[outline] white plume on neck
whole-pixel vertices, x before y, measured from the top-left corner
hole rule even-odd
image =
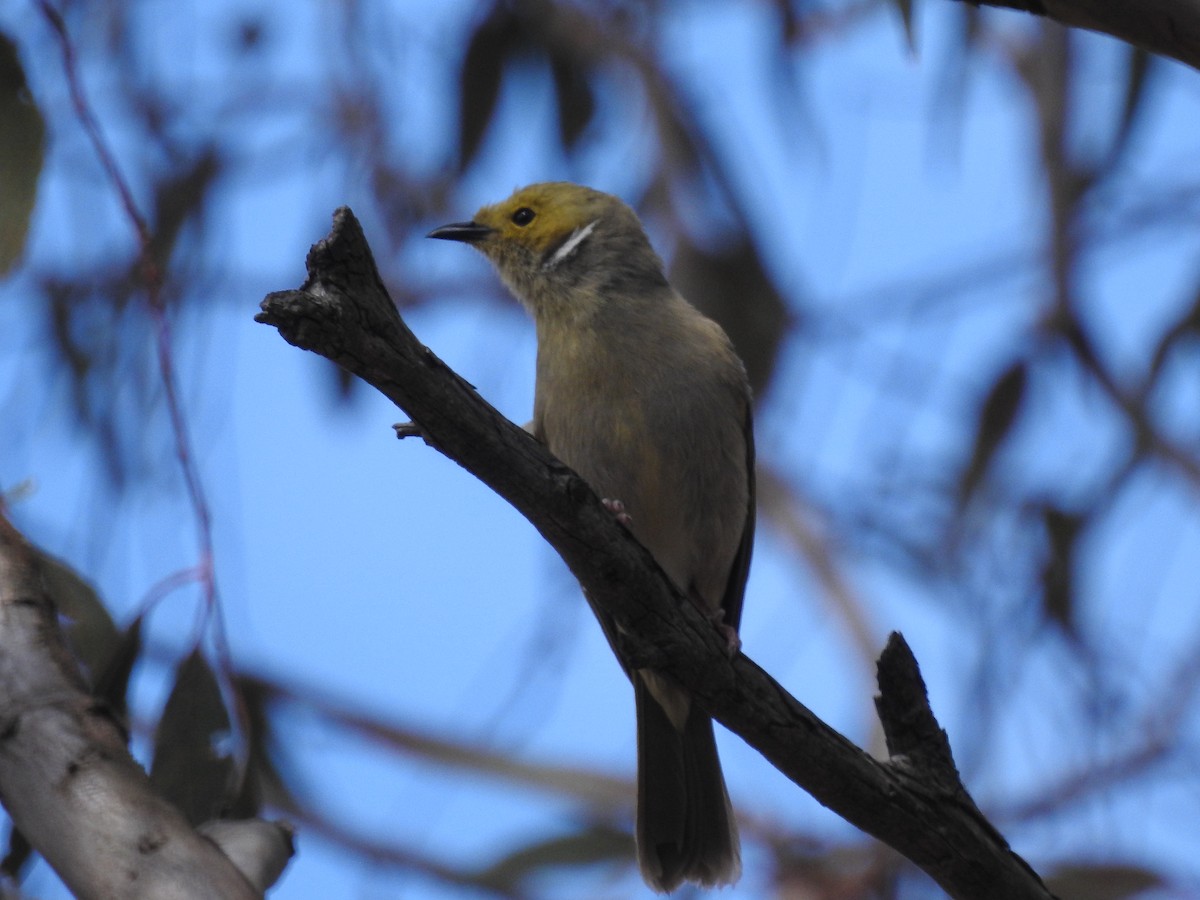
[[[598,220],[594,220],[588,224],[574,230],[571,234],[542,266],[543,271],[549,271],[555,268],[572,254],[592,232],[597,224]]]

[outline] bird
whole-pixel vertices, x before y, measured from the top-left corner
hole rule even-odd
[[[527,428],[560,460],[579,474],[650,553],[672,582],[724,632],[734,653],[756,526],[751,392],[744,366],[724,331],[670,286],[662,263],[634,210],[616,196],[570,182],[544,182],[518,189],[505,201],[481,207],[472,219],[435,228],[427,237],[466,243],[484,254],[512,294],[533,316],[537,338],[534,416]],[[709,887],[733,884],[741,874],[740,841],[715,742],[712,720],[681,687],[659,673],[621,661],[634,686],[637,731],[637,795],[635,837],[639,870],[650,889],[667,894],[685,882]],[[601,625],[620,660],[619,629],[601,613]]]

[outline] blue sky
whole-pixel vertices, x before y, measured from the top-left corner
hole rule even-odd
[[[222,184],[209,211],[198,289],[211,295],[172,320],[186,412],[213,512],[218,584],[235,661],[403,724],[479,742],[533,761],[564,762],[632,778],[632,695],[568,574],[527,523],[464,471],[418,441],[396,442],[389,427],[404,416],[370,390],[338,403],[326,362],[292,347],[252,318],[264,293],[300,285],[307,246],[326,233],[333,208],[347,203],[359,213],[389,279],[467,285],[405,316],[418,337],[518,423],[531,410],[534,335],[519,309],[472,290],[491,281],[482,260],[460,247],[416,240],[389,254],[369,183],[318,134],[297,98],[337,77],[342,57],[321,54],[331,9],[299,3],[270,21],[268,67],[275,90],[242,147],[259,173]],[[664,42],[672,70],[698,105],[747,201],[772,274],[799,314],[847,328],[845,342],[796,333],[758,421],[760,455],[780,466],[818,508],[844,490],[876,491],[928,459],[966,453],[961,425],[945,411],[972,407],[1023,342],[1037,307],[1012,298],[1045,289],[1036,256],[1046,226],[1033,118],[1022,88],[993,48],[954,70],[959,3],[922,4],[913,54],[891,9],[882,9],[797,51],[795,118],[782,121],[771,101],[773,61],[759,50],[777,25],[767,5],[682,3]],[[0,393],[10,436],[0,460],[0,487],[34,486],[12,511],[27,534],[92,578],[118,618],[131,615],[159,579],[194,562],[197,548],[160,403],[129,442],[146,458],[145,476],[119,495],[107,488],[95,444],[79,439],[23,274],[0,284]],[[579,812],[569,804],[394,758],[299,717],[292,749],[309,786],[351,828],[480,865]],[[1105,552],[1087,561],[1088,627],[1103,635],[1152,687],[1168,668],[1144,662],[1185,653],[1198,629],[1194,576],[1200,541],[1194,498],[1151,476],[1119,500],[1144,527],[1093,537]],[[872,676],[806,567],[775,532],[761,530],[742,631],[745,651],[827,721],[861,744],[872,739]],[[45,27],[24,3],[0,12],[0,23],[23,42],[33,91],[52,116],[53,136],[28,255],[43,270],[129,250],[132,239],[63,99],[64,87]],[[485,150],[454,195],[454,220],[530,181],[568,178],[627,195],[644,184],[645,119],[602,108],[596,137],[576,161],[542,149],[553,129],[552,97],[535,72],[508,81]],[[863,546],[844,546],[839,557],[866,606],[880,648],[888,630],[902,629],[922,662],[937,715],[952,737],[971,726],[980,629],[1004,623],[1000,612],[980,618],[952,595],[931,599],[913,578]],[[1101,243],[1083,274],[1096,310],[1097,342],[1116,370],[1134,372],[1196,278],[1195,223]],[[444,166],[455,136],[447,87],[473,6],[455,2],[436,14],[417,4],[363,6],[364,28],[375,27],[397,76],[388,145],[418,168]],[[169,85],[196,102],[171,123],[183,132],[229,129],[204,86],[237,70],[225,56],[230,4],[145,5],[135,20]],[[1056,658],[1026,645],[1027,662],[1004,689],[1026,699],[996,723],[989,758],[968,769],[981,802],[1032,791],[1056,764]],[[1002,464],[1014,478],[1051,489],[1120,451],[1096,399],[1055,383],[1026,415],[1060,423],[1011,448]],[[1200,96],[1194,71],[1168,63],[1121,180],[1128,195],[1200,159]],[[757,822],[786,824],[831,841],[857,841],[854,831],[796,789],[734,737],[718,736],[734,803]],[[298,854],[273,897],[450,897],[456,893],[421,878],[385,875],[300,832]],[[1081,823],[1008,834],[1037,865],[1087,848],[1100,832],[1129,859],[1178,860],[1170,829],[1155,828],[1155,808],[1184,801],[1158,794],[1140,833],[1111,834],[1121,801]],[[1115,42],[1089,39],[1083,141],[1110,130],[1121,76]],[[83,39],[84,78],[119,159],[140,160],[135,131],[113,101],[99,42]],[[156,645],[186,650],[197,620],[196,590],[180,590],[156,606],[150,623]],[[979,266],[1001,272],[947,293],[954,315],[913,317],[921,285]],[[641,883],[630,872],[543,885],[551,896],[631,896]],[[149,665],[135,682],[135,711],[151,720],[167,686],[163,672]],[[1195,440],[1195,393],[1185,366],[1167,406],[1191,415],[1168,426]],[[745,881],[725,897],[767,896],[766,856],[749,841]],[[925,402],[891,406],[880,400],[882,379]],[[1012,16],[999,33],[1019,43],[1033,24]],[[29,885],[37,896],[60,896],[44,872]],[[129,349],[131,366],[152,352],[149,341]],[[962,89],[961,113],[946,112],[955,87]],[[1022,622],[999,645],[1021,645]]]

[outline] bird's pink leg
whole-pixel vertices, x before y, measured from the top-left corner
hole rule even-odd
[[[605,498],[602,501],[603,506],[613,515],[620,524],[629,527],[632,522],[632,518],[626,511],[623,503],[619,499]]]
[[[693,592],[689,592],[689,597],[700,612],[712,623],[714,627],[721,635],[725,641],[727,654],[731,658],[740,651],[742,644],[737,630],[731,625],[724,621],[724,611],[720,608],[712,608]]]

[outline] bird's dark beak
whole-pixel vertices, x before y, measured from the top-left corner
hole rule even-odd
[[[487,226],[472,222],[448,224],[437,228],[428,233],[426,237],[431,238],[472,243],[478,242],[493,233],[494,229]]]

